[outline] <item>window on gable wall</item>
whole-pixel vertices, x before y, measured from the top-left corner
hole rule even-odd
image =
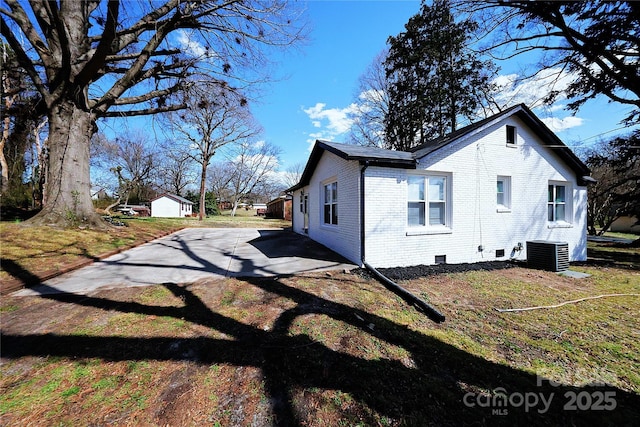
[[[448,206],[448,197],[447,176],[435,175],[427,176],[410,176],[408,179],[408,215],[407,219],[409,227],[417,227],[424,226],[429,227],[448,226],[448,217],[447,212]]]
[[[324,185],[323,220],[324,224],[333,225],[338,225],[338,191],[337,182],[333,182]]]
[[[548,186],[548,222],[568,222],[569,214],[568,216],[567,197],[568,190],[566,185],[551,183]]]
[[[509,144],[515,145],[517,142],[517,136],[516,127],[514,126],[507,125],[506,128],[506,143]]]

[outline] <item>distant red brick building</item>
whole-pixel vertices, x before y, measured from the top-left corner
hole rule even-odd
[[[272,218],[283,219],[291,222],[292,214],[292,198],[289,194],[285,196],[281,196],[267,203],[266,218]]]

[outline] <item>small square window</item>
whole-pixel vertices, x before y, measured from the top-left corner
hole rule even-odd
[[[446,264],[446,255],[436,255],[435,258],[435,264]]]
[[[507,125],[506,128],[506,143],[515,145],[517,142],[517,136],[516,127],[514,126]]]
[[[497,249],[496,252],[496,258],[500,258],[505,256],[505,250],[503,249]]]

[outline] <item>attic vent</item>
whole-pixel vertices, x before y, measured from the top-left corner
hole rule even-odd
[[[546,241],[526,241],[527,253],[527,263],[530,268],[533,268],[557,272],[569,269],[569,256],[568,243],[564,242]]]

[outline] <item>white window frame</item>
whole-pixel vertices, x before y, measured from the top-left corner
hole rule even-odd
[[[339,191],[337,179],[332,179],[323,182],[321,185],[321,204],[320,202],[321,210],[320,215],[322,220],[321,225],[327,227],[337,227],[339,223],[338,213],[339,215]],[[326,222],[326,207],[329,207],[329,222]],[[329,195],[329,199],[327,201],[327,194]],[[326,191],[329,186],[329,192]]]
[[[499,175],[496,181],[496,208],[497,212],[511,212],[511,177]],[[502,194],[502,203],[500,203],[499,198],[499,194]],[[500,184],[502,182],[502,193],[499,192]]]
[[[547,207],[546,212],[547,218],[547,222],[550,228],[561,227],[569,227],[572,225],[573,207],[573,193],[572,188],[569,182],[561,181],[549,181],[547,189]],[[564,187],[564,201],[558,201],[558,187]],[[564,206],[564,218],[560,219],[557,218],[557,210],[559,206]]]
[[[436,234],[452,233],[452,190],[452,174],[441,172],[431,172],[423,174],[409,174],[407,180],[407,211],[406,215],[407,227],[406,235]],[[429,203],[444,203],[444,224],[430,224]],[[410,224],[409,211],[410,204],[422,204],[422,214],[420,220],[420,224]],[[423,179],[422,195],[418,194],[418,198],[411,198],[411,180]],[[429,190],[433,188],[433,185],[430,186],[430,180],[436,180],[439,179],[444,179],[444,188],[441,194],[430,194]]]
[[[300,194],[300,201],[299,208],[301,213],[306,214],[308,211],[308,196],[306,193],[302,192]]]

